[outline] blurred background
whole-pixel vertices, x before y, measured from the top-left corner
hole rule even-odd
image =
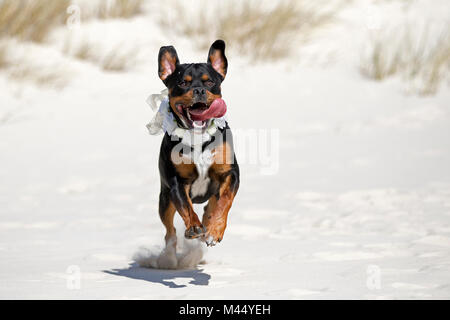
[[[31,0],[0,0],[0,298],[11,298],[443,298],[450,298],[450,51],[450,3],[445,0],[382,0],[188,1],[115,0],[107,1]],[[160,46],[174,45],[182,62],[206,62],[209,45],[218,38],[226,40],[229,69],[221,90],[228,107],[227,117],[235,135],[242,182],[231,212],[224,242],[207,252],[201,286],[187,283],[197,273],[146,273],[128,264],[137,247],[163,244],[164,230],[158,215],[159,178],[157,162],[161,137],[149,136],[145,127],[154,114],[145,101],[149,95],[165,89],[157,74],[157,57]],[[67,266],[78,265],[82,271],[82,290],[66,289]],[[381,284],[374,289],[366,284],[368,266],[376,266],[381,273]],[[269,166],[277,169],[268,174],[261,169]],[[175,282],[177,290],[165,284],[168,280]],[[177,216],[178,231],[184,230]]]

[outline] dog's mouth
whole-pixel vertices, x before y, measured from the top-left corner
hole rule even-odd
[[[181,119],[191,128],[197,128],[202,129],[206,127],[208,122],[212,118],[218,118],[223,116],[226,112],[226,106],[225,102],[221,98],[217,98],[209,105],[203,102],[196,102],[191,105],[187,106],[181,103],[175,105],[179,113],[185,119]]]
[[[187,107],[186,111],[188,118],[194,121],[204,121],[208,119],[208,115],[206,115],[206,111],[207,111],[209,107],[206,103],[199,102],[192,104],[188,109]]]
[[[202,114],[210,107],[206,103],[198,102],[188,106],[181,104],[177,104],[176,107],[178,111],[182,116],[184,121],[188,126],[190,128],[197,128],[202,129],[206,127],[207,121],[209,118],[202,117]]]

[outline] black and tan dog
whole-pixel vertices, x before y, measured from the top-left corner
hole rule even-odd
[[[209,154],[209,162],[196,163],[195,157],[191,156],[192,146],[180,146],[180,141],[165,133],[160,150],[159,165],[161,184],[159,204],[159,213],[167,232],[165,238],[167,246],[171,245],[176,246],[176,236],[173,221],[177,210],[186,225],[185,237],[189,239],[198,238],[204,241],[209,245],[214,245],[222,240],[227,223],[227,216],[239,186],[239,168],[234,154],[232,138],[227,122],[223,128],[219,128],[205,141],[200,144],[201,153]],[[205,132],[215,117],[224,108],[217,101],[221,101],[221,84],[227,73],[227,60],[225,54],[225,42],[217,39],[212,45],[209,51],[207,63],[180,64],[176,51],[173,46],[161,47],[158,58],[158,66],[159,76],[169,90],[169,110],[173,115],[179,128],[186,130],[198,130]],[[205,203],[204,212],[201,222],[193,208],[193,203]],[[218,103],[219,107],[211,107]]]

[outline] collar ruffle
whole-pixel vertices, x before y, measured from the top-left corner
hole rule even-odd
[[[157,111],[153,118],[146,126],[151,135],[157,135],[163,133],[167,133],[172,137],[182,139],[182,143],[188,145],[197,145],[207,141],[211,138],[217,130],[225,128],[226,124],[226,116],[218,118],[213,118],[209,120],[208,126],[205,130],[193,129],[186,129],[179,126],[173,114],[170,110],[168,95],[168,90],[164,89],[160,94],[153,94],[148,97],[147,102],[154,111]]]

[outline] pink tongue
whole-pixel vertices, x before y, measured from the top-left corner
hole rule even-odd
[[[203,121],[212,118],[219,118],[223,116],[226,112],[227,107],[224,100],[220,98],[216,99],[215,99],[208,109],[202,111],[196,110],[189,111],[191,116],[191,119],[195,121]]]

